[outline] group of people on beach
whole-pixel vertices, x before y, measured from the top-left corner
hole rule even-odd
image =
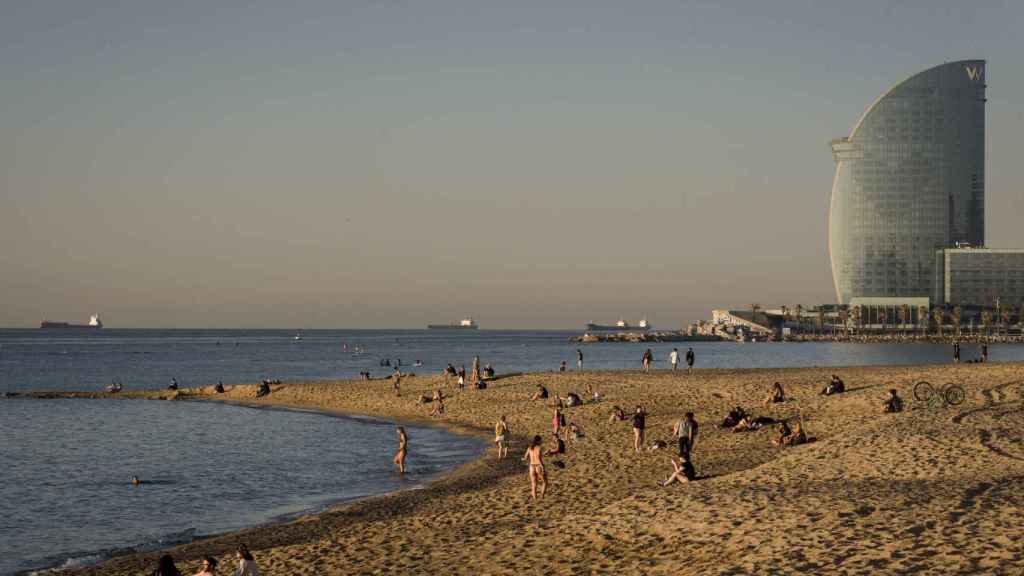
[[[236,547],[235,557],[238,564],[232,576],[259,576],[260,572],[251,553],[245,543]],[[153,571],[152,576],[183,576],[174,563],[173,557],[169,554],[164,554],[159,558],[157,568]],[[205,556],[202,561],[202,568],[193,576],[216,576],[219,562],[213,556]]]

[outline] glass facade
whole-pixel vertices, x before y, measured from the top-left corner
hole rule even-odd
[[[848,136],[831,142],[836,164],[829,219],[829,248],[838,302],[842,304],[858,297],[930,297],[934,295],[936,250],[961,244],[984,245],[984,181],[985,61],[967,60],[940,65],[913,76],[888,90],[869,107]]]
[[[952,305],[994,307],[997,300],[1002,304],[1016,308],[1024,304],[1024,250],[986,249],[945,249],[937,252],[936,271],[940,293],[935,301]]]

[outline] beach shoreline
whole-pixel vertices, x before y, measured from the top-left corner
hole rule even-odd
[[[283,384],[257,401],[254,385],[230,386],[219,396],[210,387],[177,393],[179,399],[206,399],[317,410],[445,426],[454,431],[487,437],[498,414],[508,413],[515,440],[508,459],[496,462],[493,450],[420,488],[360,500],[280,525],[255,527],[194,542],[171,550],[184,573],[194,568],[199,557],[209,554],[226,560],[235,544],[248,543],[265,574],[337,574],[400,571],[419,573],[568,573],[614,570],[630,573],[743,573],[757,567],[785,572],[837,566],[850,573],[912,569],[925,573],[947,573],[975,565],[997,573],[1021,562],[1020,523],[1024,457],[1012,425],[1020,420],[1024,365],[997,364],[704,370],[688,376],[661,370],[648,375],[633,371],[525,374],[495,381],[485,390],[452,391],[445,419],[437,421],[414,399],[442,384],[440,376],[403,379],[403,397],[396,399],[387,380]],[[570,445],[561,470],[549,469],[552,491],[541,503],[532,504],[519,458],[526,437],[550,432],[550,406],[528,400],[537,383],[560,395],[595,385],[604,399],[567,411],[586,433],[583,441]],[[612,404],[629,409],[636,402],[646,404],[651,438],[665,439],[669,427],[686,410],[694,410],[703,427],[694,458],[701,480],[688,486],[657,487],[668,473],[667,451],[631,454],[628,424],[606,421]],[[735,403],[754,413],[806,421],[816,443],[787,449],[769,447],[770,430],[735,435],[714,426]],[[964,405],[931,410],[912,400],[914,383],[956,381],[968,391]],[[128,555],[70,573],[124,575],[152,569],[157,553]],[[797,399],[771,408],[761,408],[763,392],[776,379]],[[897,388],[910,407],[904,414],[882,415],[878,409],[889,387]],[[980,478],[986,498],[1005,498],[983,514],[973,505],[962,511],[965,491],[972,495]],[[847,380],[848,392],[835,398],[816,395],[832,372]],[[931,550],[956,549],[959,561],[945,554],[909,554],[892,540],[917,550],[924,539]],[[858,545],[841,553],[829,539],[846,532],[858,535]],[[929,498],[909,509],[904,501],[925,490]],[[171,398],[165,390],[130,395]],[[971,529],[961,535],[965,517]],[[754,536],[762,544],[748,548]]]

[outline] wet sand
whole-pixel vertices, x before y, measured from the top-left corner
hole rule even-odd
[[[364,500],[283,525],[260,527],[196,542],[170,550],[183,574],[195,573],[201,556],[212,553],[222,561],[220,573],[231,573],[230,550],[243,541],[251,547],[263,574],[574,574],[607,573],[679,574],[826,573],[1020,574],[1024,561],[1024,364],[739,370],[697,370],[693,375],[631,372],[537,373],[496,379],[486,390],[447,390],[446,416],[429,419],[430,407],[417,399],[444,382],[438,376],[404,378],[401,398],[394,397],[389,380],[273,385],[271,395],[255,400],[255,386],[228,386],[225,394],[214,395],[212,388],[180,391],[179,396],[320,409],[406,420],[431,420],[461,432],[491,436],[495,419],[506,413],[514,437],[508,460],[496,461],[494,450],[425,488]],[[529,399],[539,382],[554,394],[579,393],[588,403],[564,412],[586,435],[577,443],[570,442],[560,470],[548,459],[548,497],[531,503],[525,465],[520,462],[527,438],[551,433],[551,404]],[[776,427],[738,434],[716,426],[735,404],[754,414],[793,419],[801,416],[814,443],[781,449],[770,444]],[[670,472],[671,426],[686,411],[694,411],[701,427],[694,454],[698,482],[661,487]],[[633,453],[631,423],[607,420],[613,404],[629,409],[641,403],[648,409],[647,438],[669,441],[669,450]],[[968,394],[961,406],[928,407],[914,400],[913,385],[919,381],[961,384]],[[120,557],[77,573],[123,575],[152,572],[158,553]],[[889,388],[898,389],[908,408],[902,414],[881,414],[880,408]],[[817,395],[833,372],[844,378],[848,392],[831,398]],[[781,381],[791,400],[763,408],[762,401],[773,381]],[[591,383],[603,398],[592,404],[585,390]],[[165,392],[128,394],[123,397],[169,397]]]

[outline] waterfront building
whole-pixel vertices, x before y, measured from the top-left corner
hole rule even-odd
[[[995,307],[997,301],[1003,306],[1017,307],[1024,303],[1024,250],[1017,249],[961,248],[949,248],[936,251],[934,301],[940,304],[985,307]]]
[[[928,298],[934,294],[936,250],[963,243],[984,246],[985,82],[985,61],[964,59],[925,70],[893,86],[870,105],[847,136],[831,142],[836,167],[832,192],[829,225],[829,248],[838,303],[847,305],[855,298]]]

